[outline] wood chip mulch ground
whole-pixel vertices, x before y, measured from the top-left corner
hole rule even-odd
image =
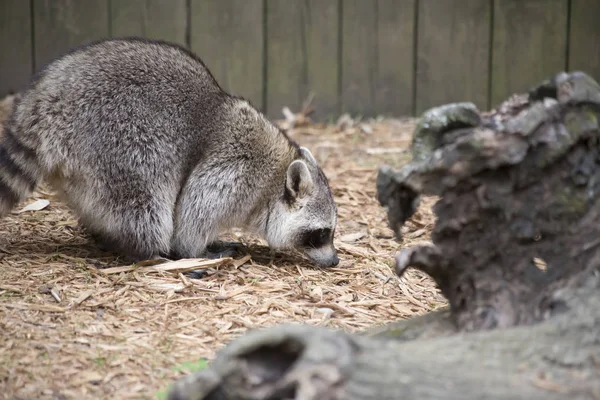
[[[209,359],[225,344],[250,329],[290,322],[325,326],[355,332],[377,325],[425,313],[445,305],[445,301],[429,278],[414,270],[398,279],[392,268],[393,256],[401,246],[427,239],[435,219],[430,210],[432,200],[425,200],[417,213],[406,225],[404,242],[398,244],[388,226],[385,213],[375,198],[376,167],[384,162],[398,167],[409,160],[408,147],[415,121],[383,120],[357,122],[347,118],[336,125],[308,125],[291,129],[290,136],[313,151],[329,179],[339,208],[339,222],[335,241],[341,261],[338,267],[325,270],[315,269],[293,254],[273,253],[259,240],[235,231],[225,237],[248,244],[247,256],[232,260],[207,261],[211,275],[202,279],[191,279],[182,273],[193,267],[190,263],[132,266],[96,249],[78,226],[76,219],[46,188],[42,188],[0,222],[0,399],[47,399],[158,398],[171,382]]]

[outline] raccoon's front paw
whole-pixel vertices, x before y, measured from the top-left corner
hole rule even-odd
[[[208,276],[208,271],[203,269],[198,269],[200,270],[194,270],[186,272],[183,274],[189,278],[194,279],[201,279],[207,276]]]
[[[218,241],[208,245],[203,255],[206,258],[211,259],[215,259],[227,257],[236,258],[244,255],[244,250],[246,246],[238,242],[228,242]]]

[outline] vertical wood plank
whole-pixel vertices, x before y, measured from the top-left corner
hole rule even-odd
[[[154,39],[164,40],[180,44],[186,46],[186,19],[187,13],[185,0],[112,0],[110,4],[111,36],[119,37],[128,36],[139,36]]]
[[[223,88],[235,94],[246,98],[257,108],[264,109],[263,98],[263,75],[264,35],[263,0],[191,0],[191,48],[205,63]]]
[[[382,114],[397,115],[412,115],[413,79],[414,8],[416,3],[412,0],[343,0],[342,5],[342,63],[341,68],[342,90],[342,111],[360,115],[373,116]]]
[[[415,82],[414,63],[415,12],[416,0],[378,0],[378,52],[377,56],[378,64],[375,93],[375,107],[378,115],[395,116],[412,116],[414,112],[414,99],[413,95]]]
[[[109,36],[108,4],[107,0],[88,0],[84,1],[72,0],[33,0],[34,28],[35,68],[38,70],[53,59],[70,49],[105,37]]]
[[[489,64],[491,17],[491,2],[487,0],[420,0],[418,15],[418,47],[417,52],[416,107],[417,115],[432,107],[452,102],[467,101],[474,102],[480,109],[487,109],[489,96]]]
[[[21,0],[2,0],[0,6],[0,99],[9,93],[18,91],[27,87],[33,70],[31,28],[32,30],[30,2]]]
[[[342,0],[342,23],[341,92],[342,112],[371,116],[376,114],[375,99],[375,87],[377,54],[377,11],[372,0]]]
[[[600,22],[598,18],[600,15],[600,0],[571,0],[570,42],[569,43],[569,70],[579,70],[585,72],[591,76],[600,83]]]
[[[177,43],[183,46],[186,46],[186,25],[187,15],[186,0],[146,0],[146,36],[150,38],[155,38]]]
[[[492,68],[492,91],[491,95],[492,107],[497,105],[511,94],[526,91],[533,86],[566,68],[566,61],[568,0],[494,0],[494,18]]]
[[[285,105],[295,111],[300,109],[304,101],[312,94],[315,112],[311,117],[318,120],[334,117],[339,114],[338,103],[338,85],[339,61],[337,57],[339,45],[338,16],[339,8],[339,0],[299,0],[295,1],[267,0],[267,83],[267,96],[266,107],[268,115],[273,118],[282,118],[281,110]]]
[[[146,36],[146,27],[145,8],[146,0],[109,0],[110,14],[110,35],[114,37],[137,36]]]

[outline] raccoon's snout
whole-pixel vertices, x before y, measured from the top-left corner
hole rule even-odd
[[[305,249],[305,253],[314,263],[320,267],[333,267],[339,265],[339,259],[336,251],[333,246],[326,246],[322,248]]]
[[[339,259],[335,248],[333,244],[333,229],[329,228],[322,228],[304,232],[300,237],[298,247],[302,249],[305,255],[311,259],[316,264],[321,267],[331,267],[339,264]]]
[[[333,267],[338,265],[339,264],[339,260],[338,256],[334,252],[333,256],[327,259],[316,259],[314,260],[317,265],[321,267]]]

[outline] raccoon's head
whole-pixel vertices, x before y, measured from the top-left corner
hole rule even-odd
[[[333,237],[337,222],[337,209],[327,179],[308,149],[300,147],[301,158],[293,161],[288,167],[284,184],[281,190],[281,194],[271,205],[266,226],[266,239],[270,247],[277,249],[297,249],[319,266],[323,267],[336,266],[339,261],[333,242]]]

